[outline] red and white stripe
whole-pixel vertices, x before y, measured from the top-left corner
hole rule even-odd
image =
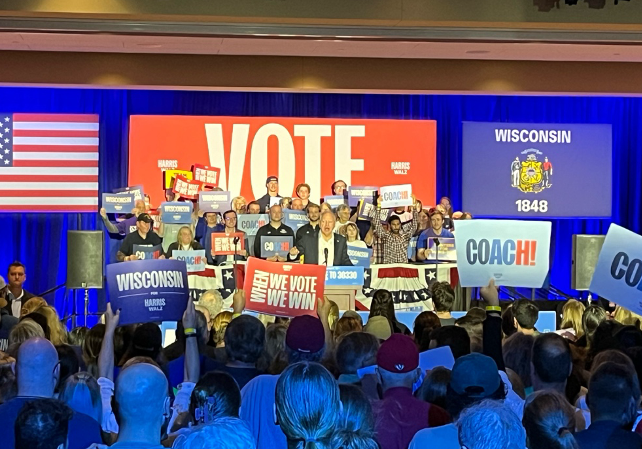
[[[13,160],[12,167],[0,167],[0,210],[29,212],[33,211],[96,212],[98,207],[98,194],[99,128],[98,115],[86,114],[13,114],[11,125],[13,142]],[[4,125],[0,116],[0,127]]]

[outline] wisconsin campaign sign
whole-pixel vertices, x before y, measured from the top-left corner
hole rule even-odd
[[[611,224],[602,247],[593,276],[589,290],[638,314],[642,314],[642,236],[617,225]]]
[[[309,222],[306,213],[302,211],[285,209],[283,212],[283,219],[284,223],[295,231]]]
[[[463,209],[481,217],[549,217],[566,218],[589,217],[610,217],[612,213],[612,130],[610,124],[576,124],[463,122],[462,160],[462,185]],[[597,173],[597,178],[589,180],[586,173]]]
[[[255,236],[259,228],[265,225],[269,222],[269,214],[242,214],[237,216],[237,225],[238,229],[245,232],[249,236]]]
[[[177,321],[181,319],[186,307],[189,293],[186,266],[185,261],[171,260],[146,260],[122,263],[110,264],[106,266],[106,273],[109,296],[113,311],[121,308],[119,325],[148,322]]]
[[[317,300],[323,297],[326,267],[321,265],[301,264],[294,264],[271,262],[251,257],[247,261],[245,274],[244,289],[246,293],[246,310],[272,315],[293,317],[303,315],[317,316],[316,312]]]
[[[324,197],[324,201],[322,202],[328,203],[329,206],[333,209],[342,204],[346,204],[347,200],[344,196],[340,195],[329,195]]]
[[[393,208],[405,206],[409,206],[413,204],[412,193],[412,186],[408,183],[403,185],[385,186],[380,188],[380,195],[382,199],[381,208]]]
[[[374,205],[369,199],[359,200],[358,213],[357,218],[361,220],[365,220],[370,221],[370,215],[372,210],[376,209],[376,205]],[[385,222],[389,218],[392,213],[392,209],[383,209],[383,208],[379,210],[379,217],[381,222]]]
[[[288,236],[289,237],[275,236],[261,236],[261,251],[260,256],[264,258],[271,257],[275,255],[286,256],[289,251],[292,247],[293,243],[293,238]]]
[[[192,218],[193,204],[190,202],[165,202],[160,205],[161,222],[168,224],[192,224]]]
[[[194,272],[199,272],[205,270],[205,263],[206,261],[205,250],[190,250],[186,251],[180,250],[174,250],[172,254],[173,254],[173,258],[179,261],[184,261],[186,264],[188,274]]]
[[[534,288],[541,288],[549,271],[549,253],[551,229],[551,222],[540,222],[509,220],[460,220],[457,225],[455,240],[459,276],[462,287],[477,287],[487,285],[492,277],[497,285]]]
[[[348,242],[347,253],[354,267],[355,266],[360,266],[366,268],[370,268],[371,259],[373,250],[369,248],[364,248],[355,246],[351,246]]]
[[[198,196],[199,204],[199,209],[205,212],[214,212],[223,213],[231,208],[230,192],[222,191],[201,191]]]
[[[361,199],[369,199],[373,204],[375,200],[378,193],[378,187],[374,186],[348,186],[348,205],[351,207],[356,207]]]
[[[135,206],[135,195],[132,193],[122,194],[118,194],[102,193],[102,206],[106,211],[108,213],[115,213],[117,214],[130,213]]]

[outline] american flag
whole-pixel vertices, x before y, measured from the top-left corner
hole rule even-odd
[[[0,212],[96,212],[98,205],[99,120],[98,115],[86,114],[22,114],[0,113]]]

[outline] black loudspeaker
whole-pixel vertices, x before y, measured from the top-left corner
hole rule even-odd
[[[90,288],[99,289],[103,288],[104,243],[104,233],[101,231],[68,231],[67,238],[67,276],[66,287],[70,289],[86,289]]]
[[[572,235],[572,269],[571,288],[577,290],[588,290],[593,276],[600,252],[604,243],[605,235]]]

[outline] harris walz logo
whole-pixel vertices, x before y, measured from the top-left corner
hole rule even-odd
[[[553,167],[547,156],[546,158],[542,152],[536,149],[531,148],[520,152],[524,156],[522,160],[518,156],[511,164],[511,186],[525,193],[537,193],[552,186]]]

